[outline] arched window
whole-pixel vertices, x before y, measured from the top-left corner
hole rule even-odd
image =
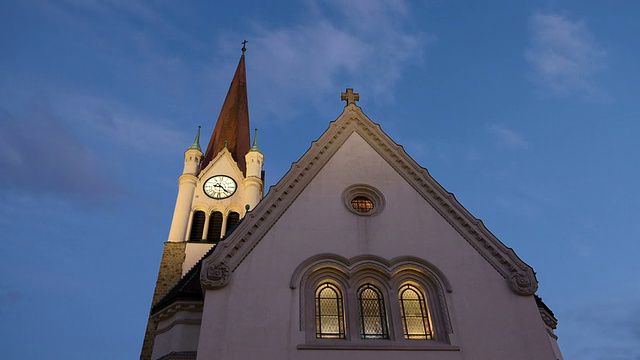
[[[432,328],[430,322],[428,308],[422,291],[413,285],[407,284],[400,287],[398,295],[403,329],[405,339],[411,340],[415,339],[424,340],[429,340],[433,339]]]
[[[233,230],[234,226],[239,222],[240,216],[237,212],[230,212],[227,217],[226,227],[226,231],[227,233],[231,230]]]
[[[365,284],[358,289],[357,298],[359,313],[360,334],[362,339],[388,339],[389,335],[383,294],[378,288],[370,284]]]
[[[216,211],[211,213],[211,217],[210,217],[208,230],[207,237],[207,241],[214,242],[219,241],[221,232],[223,218],[222,220],[222,212]]]
[[[298,349],[395,350],[460,351],[460,347],[451,343],[450,336],[453,332],[447,302],[453,290],[447,278],[434,266],[425,260],[410,256],[401,256],[389,260],[373,255],[361,255],[348,259],[335,254],[321,254],[310,257],[299,265],[293,273],[289,284],[291,289],[299,288],[300,322],[300,331],[304,331],[305,343],[298,345]]]
[[[315,293],[316,313],[316,338],[333,339],[345,339],[344,313],[342,293],[338,287],[330,283],[323,283],[318,286]]]
[[[204,229],[205,217],[205,213],[202,211],[195,211],[193,215],[192,225],[189,240],[198,241],[202,240],[203,231]]]

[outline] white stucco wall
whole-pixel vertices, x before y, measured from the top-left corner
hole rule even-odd
[[[415,358],[444,359],[513,359],[526,360],[555,359],[534,299],[513,294],[503,277],[462,237],[391,167],[355,132],[337,152],[231,276],[231,282],[223,289],[206,292],[198,359],[266,358],[281,359],[362,359]],[[425,259],[440,269],[451,283],[453,291],[447,298],[455,339],[460,351],[434,352],[412,351],[298,350],[297,345],[305,343],[305,333],[299,330],[299,289],[289,289],[289,282],[296,267],[307,258],[320,253],[333,253],[349,258],[362,254],[372,254],[388,259],[408,255]],[[356,183],[368,184],[380,190],[387,200],[383,213],[370,217],[357,216],[346,209],[341,196],[345,188]]]
[[[198,312],[179,311],[169,318],[163,320],[158,323],[157,334],[154,342],[154,346],[152,355],[152,359],[157,359],[169,353],[174,352],[197,351],[200,328],[200,323],[202,314]]]

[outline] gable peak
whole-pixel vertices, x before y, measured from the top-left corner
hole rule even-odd
[[[504,278],[513,292],[519,295],[526,296],[534,294],[539,286],[533,269],[519,258],[512,249],[507,247],[490,232],[481,221],[473,216],[456,200],[455,196],[447,191],[431,176],[427,170],[419,165],[375,123],[368,118],[355,103],[355,97],[352,97],[352,102],[347,105],[344,112],[339,116],[310,148],[270,190],[266,196],[251,212],[246,215],[245,220],[226,242],[219,244],[220,250],[204,259],[201,280],[206,286],[210,274],[219,267],[224,267],[229,274],[233,272],[253,249],[266,233],[347,140],[355,132],[363,139],[420,194],[423,199],[427,202]],[[343,97],[348,97],[348,93],[343,93]]]

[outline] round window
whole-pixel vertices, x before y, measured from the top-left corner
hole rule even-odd
[[[380,191],[373,187],[365,184],[354,184],[345,189],[342,195],[343,201],[348,210],[355,214],[363,216],[369,216],[377,214],[383,209],[385,202],[384,197]]]
[[[370,211],[374,208],[374,204],[373,201],[368,198],[364,196],[358,196],[351,200],[351,204],[352,208],[356,211],[365,213]]]

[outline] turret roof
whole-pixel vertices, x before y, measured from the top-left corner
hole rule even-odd
[[[200,136],[200,132],[201,126],[198,126],[198,130],[195,138],[194,141],[188,149],[195,149],[201,151],[202,151],[199,141]]]

